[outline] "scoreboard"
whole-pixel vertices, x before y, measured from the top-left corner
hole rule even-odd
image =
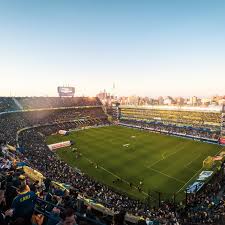
[[[59,86],[57,89],[59,96],[60,97],[73,97],[75,93],[75,88],[73,87],[67,87]]]

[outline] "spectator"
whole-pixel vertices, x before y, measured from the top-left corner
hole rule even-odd
[[[36,211],[35,210],[32,216],[31,221],[32,225],[42,225],[44,220],[44,215],[40,214]]]
[[[126,212],[122,211],[120,212],[119,213],[114,215],[113,217],[113,221],[112,225],[125,225],[126,223],[125,222],[125,218]]]
[[[23,182],[20,186],[18,196],[13,200],[12,207],[14,210],[14,217],[17,218],[21,217],[22,218],[26,221],[27,224],[30,224],[30,221],[33,213],[35,201],[37,196],[36,196],[34,192],[30,191],[27,191],[27,188],[25,184]]]
[[[76,221],[75,214],[74,215],[74,210],[70,208],[66,209],[61,215],[61,221],[56,225],[78,225]]]

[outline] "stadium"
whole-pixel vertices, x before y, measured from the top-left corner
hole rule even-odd
[[[71,207],[75,210],[79,222],[86,224],[111,224],[112,219],[120,221],[125,216],[126,224],[145,224],[150,221],[155,224],[222,224],[224,202],[221,195],[224,178],[225,132],[225,120],[224,107],[203,108],[199,107],[139,106],[126,106],[114,104],[108,112],[97,97],[74,97],[74,89],[64,88],[58,97],[0,97],[0,110],[1,170],[1,186],[6,188],[5,195],[6,203],[10,205],[15,195],[20,183],[25,183],[38,193],[34,209],[29,216],[41,215],[46,224],[58,224],[57,209]],[[27,205],[22,213],[27,218]]]
[[[225,48],[225,0],[107,0],[1,0],[0,5],[0,211],[0,225],[225,225]]]

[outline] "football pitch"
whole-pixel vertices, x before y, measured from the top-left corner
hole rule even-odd
[[[144,199],[152,191],[158,191],[164,193],[177,193],[184,195],[185,188],[196,178],[203,169],[202,167],[203,161],[208,156],[214,156],[222,150],[222,147],[197,141],[154,133],[146,131],[118,126],[103,127],[87,129],[71,132],[68,136],[52,135],[48,137],[47,141],[49,144],[67,140],[72,140],[76,143],[73,146],[56,150],[57,154],[66,162],[71,166],[76,167],[96,180],[110,186],[118,191],[125,193],[135,198]],[[141,192],[137,189],[141,187]],[[77,157],[78,153],[82,156]],[[133,185],[130,187],[130,182]]]

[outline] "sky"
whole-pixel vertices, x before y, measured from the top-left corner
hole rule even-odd
[[[14,95],[21,96],[52,96],[57,95],[57,86],[70,85],[76,87],[76,95],[94,96],[100,91],[105,89],[111,93],[115,82],[115,94],[122,96],[135,95],[152,97],[157,96],[198,96],[225,95],[225,0],[219,0],[70,0],[0,0],[0,96]]]

